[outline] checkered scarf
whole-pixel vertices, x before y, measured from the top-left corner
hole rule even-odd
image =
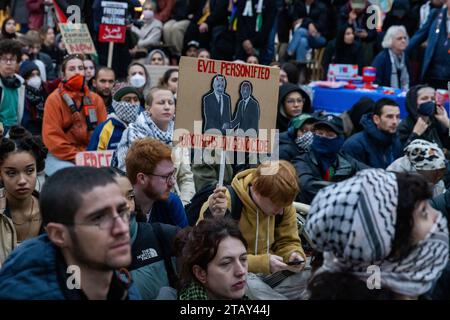
[[[131,123],[135,121],[139,113],[140,109],[140,104],[133,104],[128,102],[112,100],[112,107],[114,111],[118,118],[127,124]]]
[[[187,287],[181,290],[179,296],[179,300],[209,300],[206,289],[196,281],[192,281]],[[245,295],[244,295],[241,300],[249,300],[249,298]]]
[[[398,293],[408,296],[417,296],[426,292],[430,289],[434,280],[438,279],[448,260],[448,231],[446,218],[440,214],[435,224],[425,240],[420,241],[406,258],[396,261],[388,260],[395,234],[396,213],[398,201],[398,187],[395,174],[379,169],[368,169],[360,172],[354,177],[321,190],[313,200],[307,222],[305,227],[310,236],[315,248],[319,251],[324,252],[324,263],[316,274],[326,271],[332,272],[349,271],[362,279],[368,279],[368,266],[377,265],[380,269],[380,277],[381,283]]]

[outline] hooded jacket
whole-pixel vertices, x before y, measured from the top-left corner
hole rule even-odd
[[[436,143],[440,148],[444,147],[448,149],[450,145],[448,142],[448,131],[442,127],[434,117],[430,118],[431,123],[425,132],[420,136],[414,133],[413,130],[418,118],[417,92],[421,89],[427,87],[426,85],[418,85],[411,88],[406,95],[406,109],[409,115],[403,120],[402,120],[398,128],[399,136],[401,142],[404,148],[412,141],[419,138],[431,142]]]
[[[191,170],[189,149],[175,146],[172,151],[172,157],[176,171],[177,182],[174,186],[174,191],[180,198],[184,205],[188,204],[194,195],[195,193],[195,187],[193,175]],[[126,172],[125,161],[126,154],[132,143],[137,140],[149,137],[157,139],[149,125],[146,112],[141,112],[135,122],[131,123],[123,133],[114,156],[118,163],[117,167]],[[173,130],[173,121],[172,123],[167,130]]]
[[[372,119],[372,114],[365,114],[361,120],[361,125],[363,126],[364,130],[348,138],[342,147],[342,151],[359,161],[362,162],[371,167],[384,169],[396,159],[401,156],[403,152],[401,144],[397,134],[390,134],[380,131],[376,126]]]
[[[237,174],[231,184],[237,195],[243,203],[239,224],[240,229],[248,245],[247,249],[248,255],[248,272],[270,274],[269,254],[274,254],[283,258],[286,263],[293,252],[298,252],[305,260],[306,258],[298,233],[296,214],[296,210],[292,205],[284,208],[283,218],[279,224],[275,227],[275,216],[270,216],[261,212],[249,195],[249,189],[256,169],[248,169]],[[205,202],[200,212],[199,220],[204,219],[204,214],[208,207],[208,202]],[[230,193],[226,190],[228,209],[231,210],[231,198]]]
[[[287,83],[280,86],[279,91],[279,99],[277,117],[276,128],[281,132],[287,131],[291,119],[288,117],[284,108],[284,102],[288,94],[296,91],[300,93],[305,100],[303,106],[302,113],[312,113],[312,109],[311,100],[308,94],[302,89],[297,85],[291,83]]]
[[[29,300],[33,299],[46,300],[55,300],[80,299],[79,290],[69,290],[67,287],[67,266],[62,255],[57,247],[51,242],[46,234],[26,241],[13,251],[0,270],[0,300]],[[140,300],[140,296],[134,284],[127,289],[126,299],[135,300]],[[122,283],[121,287],[127,286],[116,274],[115,283]]]
[[[108,119],[97,126],[94,131],[91,137],[88,145],[86,151],[108,150],[115,150],[117,147],[121,139],[123,132],[127,129],[127,124],[118,118],[115,113],[108,114]]]

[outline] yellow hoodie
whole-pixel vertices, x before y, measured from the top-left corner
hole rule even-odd
[[[293,252],[298,252],[306,262],[306,257],[304,253],[298,233],[295,207],[291,206],[284,208],[283,216],[279,224],[275,229],[275,216],[269,216],[264,213],[258,208],[249,195],[249,187],[253,178],[253,174],[257,169],[251,169],[240,172],[234,179],[231,184],[243,204],[242,212],[239,223],[240,229],[248,244],[247,250],[248,254],[248,272],[270,274],[269,254],[274,254],[282,257],[285,263]],[[204,218],[204,213],[208,207],[208,201],[201,208],[199,217],[199,221]],[[228,205],[228,209],[231,210],[231,197],[227,189],[226,194]]]

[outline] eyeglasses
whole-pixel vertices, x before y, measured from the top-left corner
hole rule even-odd
[[[160,175],[149,173],[145,173],[148,175],[164,178],[166,183],[168,184],[176,181],[176,172],[174,171],[168,175]]]
[[[6,64],[10,64],[17,63],[17,58],[15,57],[8,57],[10,58],[1,57],[0,60],[0,62]]]
[[[299,103],[299,104],[304,102],[305,100],[302,98],[298,98],[300,99],[288,99],[287,98],[286,103],[291,104],[295,103],[295,102]]]
[[[127,223],[128,225],[130,218],[130,212],[128,208],[127,209],[120,211],[117,216],[115,216],[108,214],[102,214],[94,217],[93,221],[81,223],[72,223],[68,225],[72,225],[96,226],[100,229],[103,230],[108,230],[112,229],[115,224],[117,218],[121,219],[123,223]]]

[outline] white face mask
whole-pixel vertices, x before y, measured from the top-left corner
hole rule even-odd
[[[151,10],[144,10],[143,12],[143,16],[144,20],[152,20],[154,16],[154,12]]]
[[[36,89],[39,89],[42,83],[42,81],[40,77],[38,76],[32,76],[27,82],[28,85]]]
[[[134,74],[130,79],[130,83],[133,87],[140,88],[144,86],[146,81],[145,77],[139,74]]]

